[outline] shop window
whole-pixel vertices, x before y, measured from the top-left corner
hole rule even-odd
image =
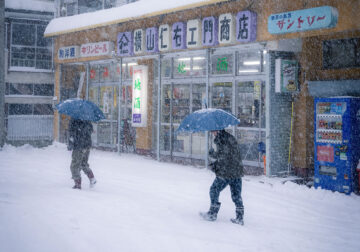
[[[347,68],[360,67],[360,38],[353,38],[349,39],[345,39],[331,40],[323,41],[323,69],[334,69]]]
[[[100,87],[100,101],[99,106],[102,111],[107,119],[112,119],[112,114],[114,107],[114,100],[113,87],[111,86],[104,86]]]
[[[171,60],[170,58],[166,58],[161,60],[161,77],[164,78],[170,78],[171,76]],[[156,60],[155,69],[155,78],[158,78],[158,63]]]
[[[251,74],[256,74],[261,73],[262,65],[265,62],[261,62],[262,57],[261,55],[261,51],[255,51],[253,52],[239,53],[238,56],[238,68],[237,73],[238,75]]]
[[[111,75],[113,75],[111,65],[109,64],[102,64],[100,65],[99,66],[99,82],[102,83],[109,82],[113,79],[111,79]]]
[[[99,83],[100,81],[100,66],[98,65],[91,65],[89,72],[89,77],[90,83]]]
[[[233,73],[234,59],[233,54],[226,54],[222,55],[215,55],[211,56],[211,73],[214,75],[218,75],[231,74]]]
[[[133,74],[133,67],[137,65],[137,63],[135,62],[130,62],[128,63],[123,63],[122,66],[122,70],[123,80],[132,80]]]
[[[207,106],[206,101],[206,85],[204,84],[193,84],[192,91],[192,112],[205,108]]]
[[[89,100],[98,105],[99,105],[99,87],[90,87],[89,90],[89,97],[88,95]]]
[[[174,59],[174,63],[173,74],[174,78],[179,77],[187,77],[191,75],[191,66],[190,68],[191,62],[191,58],[189,57],[179,57],[181,58],[176,58]]]
[[[184,57],[174,58],[174,65],[173,72],[174,78],[188,77],[191,76],[195,77],[198,76],[205,76],[206,74],[206,58],[202,56],[198,56],[194,57]]]
[[[174,85],[173,89],[173,93],[172,108],[173,123],[180,123],[185,117],[185,116],[189,114],[190,110],[190,85]]]
[[[90,83],[100,83],[115,82],[119,82],[120,78],[120,65],[118,64],[113,63],[109,63],[107,64],[101,64],[91,65],[89,72],[89,77]]]
[[[191,153],[195,155],[201,155],[201,156],[205,155],[205,154],[207,150],[205,134],[205,132],[199,132],[191,135],[192,143],[192,148]]]
[[[265,142],[265,133],[264,131],[252,130],[245,130],[239,129],[237,130],[236,131],[236,137],[240,147],[242,160],[259,162],[260,158],[258,148],[258,143],[261,142]]]
[[[192,60],[192,75],[196,77],[197,76],[205,76],[206,74],[206,66],[207,66],[206,62],[206,58],[202,56],[197,56],[199,57],[193,57]]]
[[[170,116],[171,98],[172,98],[171,93],[171,85],[165,85],[163,86],[162,95],[162,107],[161,122],[166,123],[170,123]]]
[[[12,23],[11,28],[11,42],[10,65],[13,70],[19,70],[23,68],[28,71],[32,69],[37,69],[50,70],[52,67],[52,54],[51,39],[42,37],[46,26],[46,25],[37,24],[19,23]]]
[[[264,105],[265,103],[263,93],[264,93],[261,81],[252,81],[248,82],[238,82],[236,92],[236,115],[240,120],[240,126],[245,127],[259,127],[259,123],[260,119],[265,120],[264,116],[265,110]]]
[[[231,113],[232,111],[232,82],[218,82],[213,84],[212,89],[212,95],[211,100],[213,109],[214,108],[218,108],[222,109]]]

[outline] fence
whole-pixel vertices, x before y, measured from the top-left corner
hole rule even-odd
[[[17,141],[40,140],[53,140],[53,115],[14,115],[8,116],[7,131],[7,140],[12,141]]]

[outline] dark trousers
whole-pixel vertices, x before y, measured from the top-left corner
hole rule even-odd
[[[76,149],[72,151],[72,160],[70,168],[71,170],[72,175],[72,179],[76,180],[81,179],[80,171],[83,170],[86,175],[88,176],[93,173],[89,167],[88,161],[90,152],[90,148],[86,148],[88,149]]]
[[[220,193],[228,184],[230,186],[231,194],[232,199],[235,204],[236,208],[243,208],[243,203],[241,195],[242,187],[242,180],[241,178],[229,179],[218,177],[216,177],[211,187],[210,188],[210,195],[211,203],[212,205],[217,204],[219,203],[219,199]]]

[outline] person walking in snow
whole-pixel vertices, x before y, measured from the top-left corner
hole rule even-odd
[[[82,170],[88,177],[90,181],[90,187],[94,187],[96,180],[92,171],[89,167],[88,161],[91,147],[92,146],[91,135],[93,131],[93,127],[90,121],[77,120],[72,118],[69,124],[69,136],[68,149],[72,151],[72,159],[70,169],[72,174],[72,178],[76,184],[72,187],[75,189],[81,189],[81,176],[80,171]]]
[[[200,215],[206,220],[211,221],[215,221],[220,208],[221,203],[219,201],[220,192],[228,185],[230,186],[232,200],[235,204],[236,208],[236,218],[230,220],[237,224],[243,225],[244,208],[241,195],[242,185],[243,167],[238,144],[234,136],[223,130],[218,131],[211,131],[215,137],[214,141],[217,150],[210,149],[209,156],[217,160],[211,165],[211,170],[215,172],[216,177],[210,188],[210,198],[211,204],[208,212],[201,212]]]

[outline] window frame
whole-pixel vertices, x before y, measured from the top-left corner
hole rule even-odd
[[[32,21],[26,22],[19,20],[13,20],[9,25],[10,30],[9,35],[10,39],[9,43],[9,71],[15,71],[38,72],[53,72],[53,41],[51,40],[47,46],[38,46],[38,27],[42,26],[46,26],[46,23],[38,21]],[[15,25],[22,25],[35,26],[35,40],[33,45],[17,45],[13,44],[13,36],[14,36],[13,32],[14,28],[12,27]],[[20,60],[24,61],[27,58],[18,58],[14,59],[13,54],[15,49],[22,49],[26,48],[34,50],[34,59],[31,59],[33,66],[19,66],[13,65],[15,60]],[[37,68],[38,62],[41,62],[39,50],[46,50],[49,52],[48,55],[51,59],[45,61],[50,65],[50,69],[42,68]]]

